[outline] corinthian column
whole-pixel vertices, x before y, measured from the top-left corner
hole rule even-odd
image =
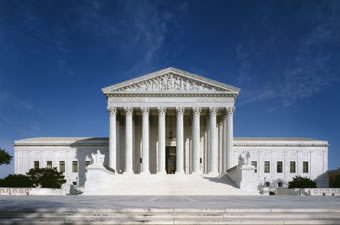
[[[143,118],[142,121],[142,169],[141,173],[145,174],[149,174],[150,173],[149,164],[149,108],[147,107],[142,107]]]
[[[233,115],[235,108],[233,107],[228,107],[226,108],[227,118],[227,156],[227,169],[228,169],[234,166],[233,163]]]
[[[126,133],[125,137],[126,141],[125,162],[125,169],[124,174],[132,174],[133,172],[133,164],[132,166],[133,158],[133,151],[132,147],[133,141],[132,139],[133,135],[132,128],[132,124],[133,108],[131,107],[127,107],[125,108],[124,108],[126,116]]]
[[[109,107],[108,110],[110,116],[109,117],[109,167],[113,169],[117,172],[116,159],[116,119],[117,111],[116,107]]]
[[[209,174],[216,175],[214,174],[218,174],[218,151],[217,144],[216,125],[216,118],[217,108],[213,107],[211,107],[209,108],[210,122],[210,137],[211,135],[210,142],[210,152],[211,150],[210,159],[210,167]]]
[[[159,141],[158,154],[158,173],[161,174],[166,174],[165,167],[165,124],[166,108],[164,107],[160,107],[158,108],[159,116],[158,114],[159,119],[158,124],[158,137]]]
[[[196,174],[200,172],[200,116],[201,108],[197,107],[194,107],[193,110],[193,120],[192,127],[193,125],[192,136],[192,151],[193,149],[192,156],[192,172],[193,174],[197,173]]]
[[[183,120],[184,108],[182,107],[178,107],[176,108],[177,114],[177,126],[176,149],[176,174],[183,174],[184,172],[183,168],[184,166],[184,158],[183,160],[184,154],[183,148],[184,146],[184,135]]]

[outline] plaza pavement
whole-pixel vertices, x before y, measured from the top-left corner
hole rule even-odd
[[[340,209],[340,197],[310,196],[0,196],[0,209],[7,209],[30,208],[34,209],[41,208],[91,208],[95,209],[112,208],[176,208],[219,209],[238,208],[242,209],[251,208],[272,208],[295,209]]]

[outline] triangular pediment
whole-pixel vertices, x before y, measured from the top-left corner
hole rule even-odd
[[[232,86],[228,85],[191,73],[170,67],[166,69],[142,76],[120,83],[102,89],[104,94],[113,93],[133,93],[137,92],[141,93],[150,92],[226,92],[238,94],[240,89]]]

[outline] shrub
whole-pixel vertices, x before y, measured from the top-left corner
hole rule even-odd
[[[336,177],[335,175],[331,184],[331,188],[340,188],[340,175],[336,175]]]
[[[292,181],[291,180],[288,184],[288,188],[316,188],[316,182],[307,177],[295,176]]]
[[[58,172],[56,168],[37,168],[35,169],[30,169],[28,173],[27,174],[30,178],[32,182],[34,187],[51,188],[61,188],[61,185],[65,183],[66,181],[62,172]]]
[[[0,179],[0,187],[32,187],[32,185],[33,185],[31,180],[28,176],[20,174],[16,174],[12,175],[9,175],[5,178],[4,179]]]

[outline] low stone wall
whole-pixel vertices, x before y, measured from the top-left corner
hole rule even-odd
[[[293,189],[281,188],[280,189],[276,189],[275,192],[276,195],[291,195],[310,196],[340,196],[340,188],[300,188],[302,189],[297,188]]]
[[[17,196],[26,195],[65,195],[63,189],[42,188],[18,188],[4,187],[0,187],[0,195],[13,195]]]
[[[299,189],[292,189],[282,188],[278,188],[275,190],[275,194],[278,195],[299,195]]]
[[[306,188],[304,189],[300,189],[300,193],[303,195],[316,196],[340,196],[340,188]]]
[[[31,188],[16,188],[4,187],[0,187],[0,195],[30,195]]]

